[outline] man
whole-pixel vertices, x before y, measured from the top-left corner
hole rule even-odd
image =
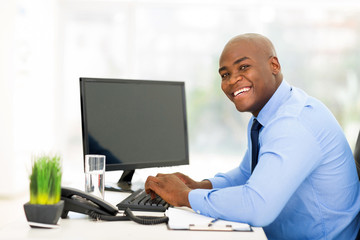
[[[254,226],[262,226],[269,239],[355,239],[360,223],[358,214],[360,207],[360,186],[352,153],[340,126],[327,108],[317,100],[309,96],[301,90],[291,86],[283,79],[281,68],[272,43],[265,37],[258,34],[244,34],[231,39],[226,45],[220,57],[219,70],[222,80],[221,84],[222,90],[240,112],[249,112],[253,114],[248,126],[248,148],[239,167],[226,173],[217,174],[214,178],[198,182],[180,173],[170,174],[159,174],[155,177],[149,176],[145,185],[147,193],[157,194],[174,206],[187,206],[199,213],[217,218],[248,223]],[[258,126],[260,130],[251,130],[253,123]]]

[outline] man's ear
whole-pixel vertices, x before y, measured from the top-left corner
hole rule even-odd
[[[277,57],[276,56],[272,56],[274,57],[271,57],[270,62],[270,64],[273,76],[274,75],[276,75],[281,72],[281,67]]]

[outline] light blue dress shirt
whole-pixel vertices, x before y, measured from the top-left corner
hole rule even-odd
[[[348,143],[339,124],[329,110],[319,101],[309,96],[301,90],[291,86],[284,80],[277,90],[258,115],[257,119],[263,126],[259,135],[259,141],[260,147],[258,164],[251,175],[251,144],[249,140],[247,150],[240,166],[226,173],[221,173],[210,179],[214,189],[200,189],[192,190],[189,194],[189,202],[195,211],[207,216],[248,223],[254,226],[262,226],[269,239],[354,239],[360,226],[360,221],[358,213],[360,209],[360,186],[352,153]],[[248,127],[247,135],[250,140],[251,117]]]

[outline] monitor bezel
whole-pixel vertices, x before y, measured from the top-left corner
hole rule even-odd
[[[182,94],[183,116],[184,129],[185,151],[185,158],[169,162],[163,162],[141,163],[132,163],[106,164],[105,170],[108,171],[133,170],[146,168],[161,167],[165,167],[185,165],[189,165],[189,148],[188,131],[187,118],[186,105],[185,84],[184,82],[176,81],[147,80],[132,79],[100,78],[81,77],[80,80],[81,119],[82,129],[83,160],[85,166],[85,155],[89,153],[88,130],[87,130],[86,99],[85,85],[88,83],[94,82],[130,84],[141,84],[168,85],[180,85]]]

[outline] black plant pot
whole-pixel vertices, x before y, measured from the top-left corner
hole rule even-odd
[[[64,206],[64,201],[60,200],[57,204],[49,205],[32,204],[28,203],[24,204],[24,209],[27,220],[29,223],[31,227],[39,227],[43,226],[46,227],[46,225],[56,225],[62,213]],[[39,225],[33,223],[40,223]]]

